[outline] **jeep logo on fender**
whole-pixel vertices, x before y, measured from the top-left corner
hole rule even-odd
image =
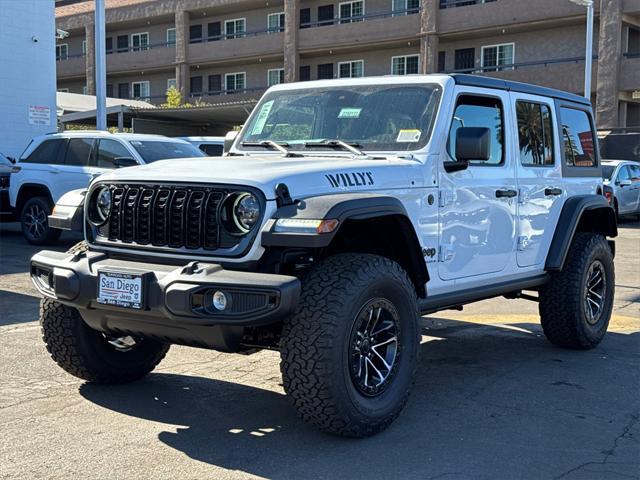
[[[352,173],[348,173],[326,174],[325,176],[333,188],[346,187],[354,187],[375,185],[372,172],[354,172]]]

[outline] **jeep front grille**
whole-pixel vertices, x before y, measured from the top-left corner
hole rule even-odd
[[[114,184],[109,186],[112,192],[112,205],[111,214],[106,225],[97,229],[99,243],[106,243],[175,249],[197,249],[212,250],[233,248],[241,242],[240,238],[227,232],[220,224],[220,205],[230,191],[226,189],[202,186],[127,184]]]

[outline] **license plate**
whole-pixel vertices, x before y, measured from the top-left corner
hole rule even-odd
[[[135,309],[143,309],[143,275],[120,272],[114,272],[100,271],[98,278],[98,289],[97,302],[103,304]]]

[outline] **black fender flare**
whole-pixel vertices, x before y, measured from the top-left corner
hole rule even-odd
[[[406,228],[402,228],[403,241],[407,244],[408,252],[412,261],[412,267],[417,269],[416,274],[419,282],[426,282],[430,279],[420,242],[406,210],[401,202],[396,198],[386,195],[366,193],[345,193],[312,197],[287,205],[280,207],[267,223],[267,228],[263,231],[261,239],[263,247],[283,247],[324,248],[329,246],[347,220],[365,220],[388,216],[400,216],[405,222]],[[339,221],[338,227],[334,232],[318,234],[304,234],[276,233],[272,231],[276,221],[281,218],[322,220],[334,219]]]
[[[572,241],[577,231],[590,231],[603,234],[608,237],[617,237],[617,222],[614,211],[604,196],[591,194],[589,195],[578,195],[570,197],[564,203],[548,253],[545,265],[545,270],[551,272],[562,270]]]

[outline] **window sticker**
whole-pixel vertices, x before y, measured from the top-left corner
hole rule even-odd
[[[421,131],[417,129],[403,129],[399,131],[396,141],[398,143],[406,143],[419,142],[421,135]]]
[[[362,109],[360,108],[342,108],[339,113],[338,118],[359,118]]]
[[[264,128],[268,117],[272,108],[274,101],[272,100],[263,104],[259,113],[258,114],[257,118],[251,133],[253,135],[261,135]]]

